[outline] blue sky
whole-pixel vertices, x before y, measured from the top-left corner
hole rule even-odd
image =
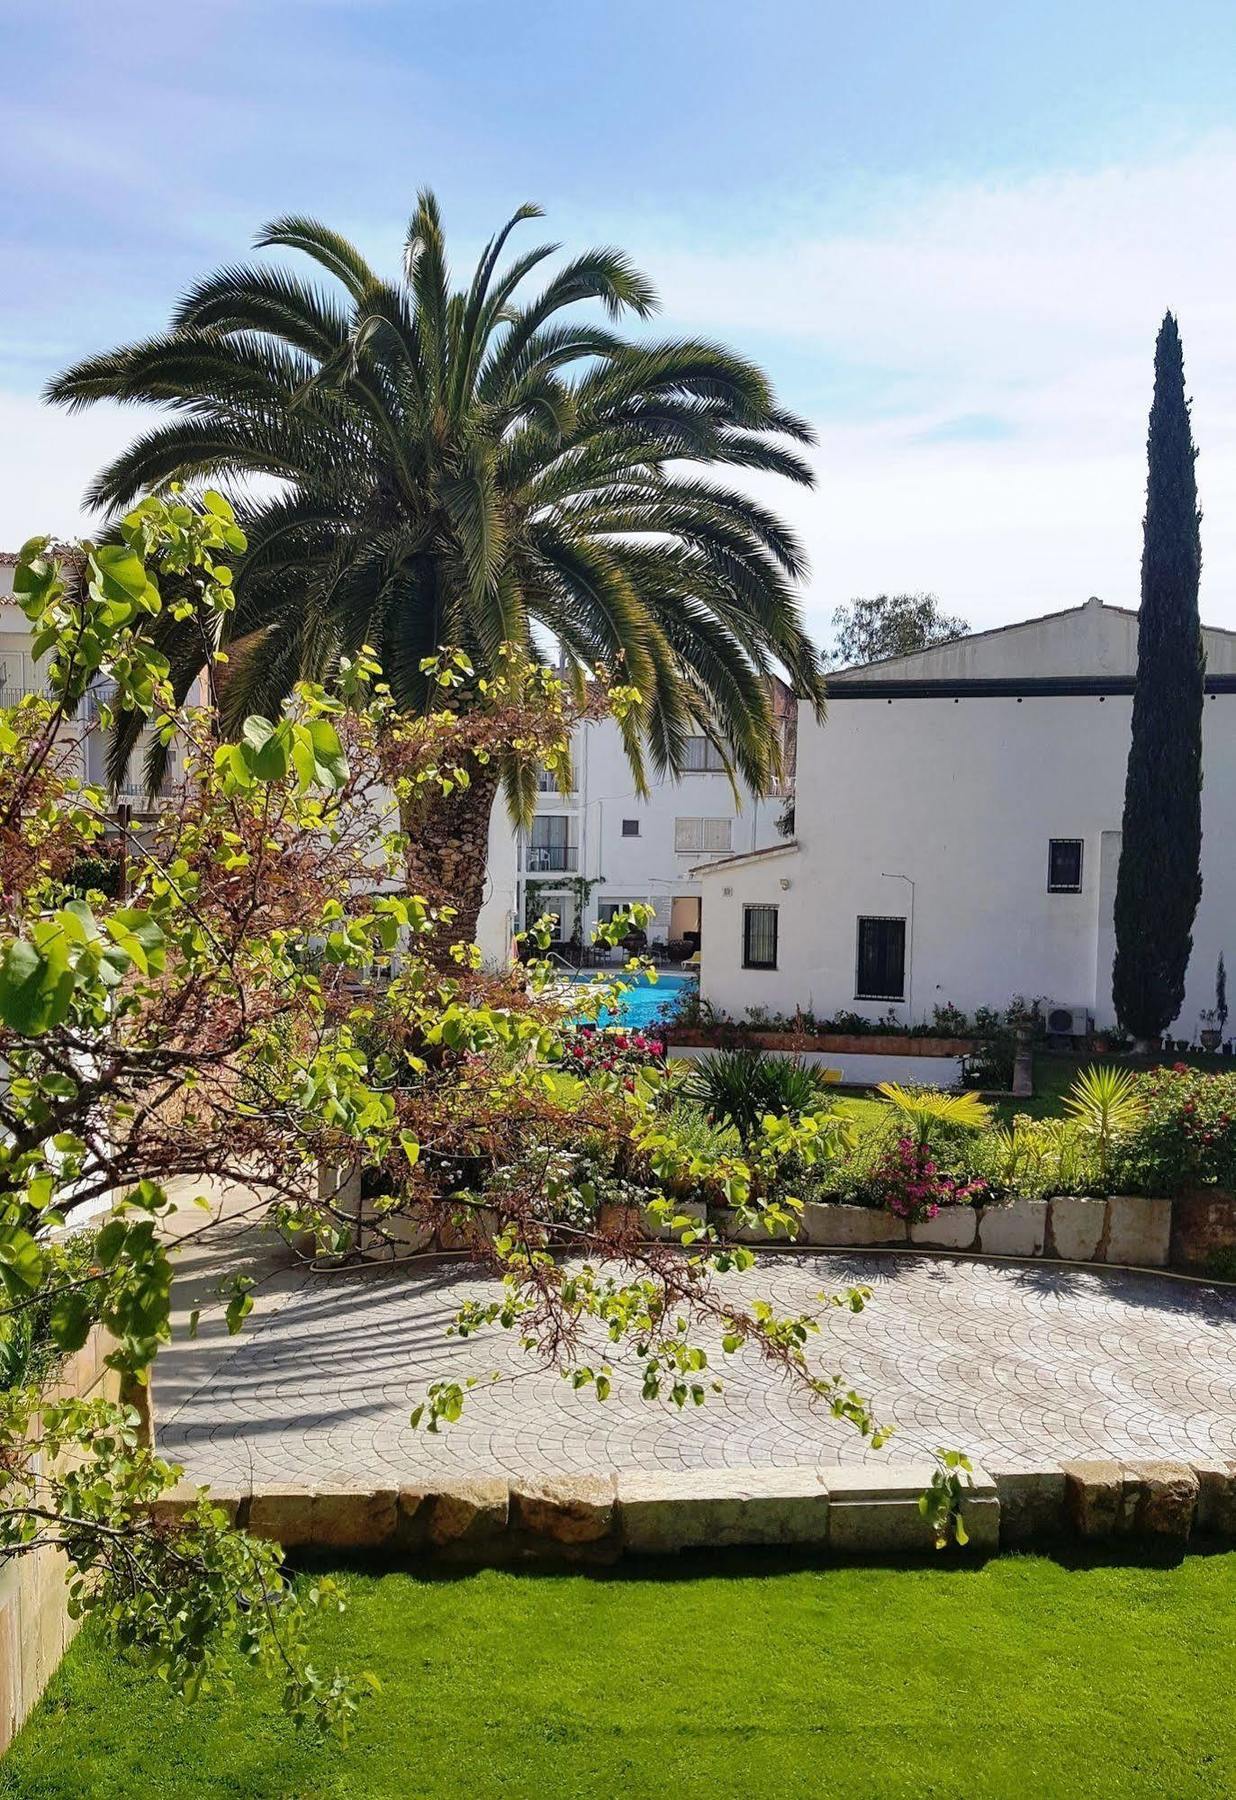
[[[888,587],[928,587],[979,625],[1080,601],[1093,592],[1135,603],[1152,341],[1165,305],[1179,310],[1201,454],[1207,618],[1236,627],[1236,256],[1227,243],[1236,195],[1236,7],[1185,0],[1171,12],[1136,0],[1025,5],[712,1],[236,0],[180,10],[133,0],[0,0],[4,55],[0,413],[0,544],[40,529],[75,529],[85,479],[137,421],[105,412],[70,421],[39,406],[41,383],[74,356],[159,327],[185,284],[219,262],[243,256],[258,224],[280,211],[310,210],[357,237],[375,258],[393,260],[416,187],[437,189],[461,266],[496,222],[527,197],[546,207],[545,230],[568,245],[618,241],[646,267],[664,298],[662,325],[719,335],[765,362],[787,402],[817,424],[819,489],[811,496],[770,490],[807,539],[814,569],[807,602],[819,629],[839,600]]]

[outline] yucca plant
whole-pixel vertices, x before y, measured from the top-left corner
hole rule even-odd
[[[921,1150],[927,1146],[933,1134],[941,1130],[972,1131],[981,1129],[990,1122],[990,1111],[975,1092],[969,1091],[954,1094],[928,1089],[912,1089],[896,1083],[885,1082],[877,1085],[876,1091],[896,1114]]]
[[[225,729],[237,732],[248,713],[274,716],[298,678],[328,679],[339,657],[372,645],[399,706],[413,713],[440,702],[422,663],[444,647],[465,651],[481,677],[491,676],[506,643],[537,658],[555,641],[578,682],[603,667],[642,696],[623,729],[638,788],[647,771],[680,773],[692,735],[706,734],[754,791],[765,791],[780,759],[767,675],[783,669],[800,698],[822,711],[824,680],[793,589],[806,564],[791,531],[746,492],[717,478],[725,469],[756,470],[809,486],[813,474],[793,444],[811,441],[810,427],[778,404],[765,377],[748,359],[707,341],[623,337],[613,321],[648,318],[657,305],[650,282],[615,248],[590,249],[559,266],[538,294],[525,295],[528,277],[559,248],[544,244],[502,263],[510,232],[541,209],[524,205],[487,245],[469,283],[453,288],[438,204],[423,192],[409,226],[400,276],[383,278],[343,236],[309,217],[283,217],[262,230],[257,245],[309,258],[324,286],[279,263],[229,266],[199,282],[181,299],[165,335],[83,360],[49,384],[48,398],[73,410],[107,399],[169,410],[95,477],[86,501],[114,518],[142,492],[210,482],[228,488],[250,547],[237,568],[222,705]],[[411,846],[408,878],[457,908],[453,936],[471,938],[484,889],[489,819],[500,777],[517,818],[532,813],[536,769],[510,756],[434,807],[434,841]],[[166,609],[154,626],[181,700],[204,665],[198,625]],[[122,775],[138,734],[132,719],[114,737],[112,776]],[[157,745],[147,779],[158,779]]]
[[[1109,1065],[1093,1065],[1077,1076],[1064,1104],[1067,1113],[1085,1133],[1094,1139],[1098,1147],[1100,1181],[1106,1187],[1111,1148],[1114,1141],[1134,1130],[1144,1115],[1145,1108],[1132,1073]]]
[[[828,1103],[828,1086],[838,1078],[834,1071],[822,1070],[794,1058],[771,1056],[757,1049],[743,1048],[730,1051],[719,1051],[695,1063],[683,1089],[685,1096],[703,1108],[713,1119],[735,1125],[745,1142],[757,1129],[764,1116],[783,1117],[818,1112]]]

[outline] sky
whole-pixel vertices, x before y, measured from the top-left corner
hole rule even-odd
[[[786,403],[816,427],[814,490],[765,481],[757,489],[795,525],[811,558],[803,599],[811,628],[826,638],[833,608],[858,594],[925,589],[980,628],[1101,597],[1136,605],[1154,336],[1166,307],[1179,315],[1199,454],[1205,620],[1236,628],[1236,11],[1229,0],[1028,0],[1014,7],[985,0],[524,0],[224,0],[180,9],[136,0],[0,0],[0,549],[37,532],[87,529],[80,496],[95,469],[134,435],[141,415],[102,408],[72,418],[42,405],[42,384],[72,359],[163,328],[178,294],[213,267],[245,257],[257,228],[280,212],[309,211],[357,240],[373,259],[393,269],[418,187],[437,191],[461,275],[493,228],[529,198],[548,216],[523,230],[578,248],[618,243],[650,274],[662,300],[657,330],[710,335],[759,359]]]

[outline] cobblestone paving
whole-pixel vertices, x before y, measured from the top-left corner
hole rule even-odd
[[[293,1278],[276,1309],[268,1309],[198,1386],[182,1377],[164,1389],[176,1406],[160,1432],[163,1452],[183,1462],[191,1478],[218,1482],[380,1484],[477,1473],[534,1474],[859,1462],[873,1455],[863,1441],[749,1357],[716,1358],[726,1391],[685,1412],[640,1400],[638,1381],[616,1369],[613,1394],[604,1404],[536,1365],[500,1329],[463,1342],[443,1335],[458,1301],[485,1291],[486,1283],[453,1267]],[[863,1281],[875,1291],[863,1314],[829,1313],[813,1354],[821,1368],[840,1370],[896,1431],[885,1458],[952,1444],[992,1466],[1012,1468],[1062,1454],[1128,1457],[1236,1455],[1236,1298],[1226,1291],[1148,1276],[912,1257],[767,1257],[735,1282],[748,1299],[764,1293],[784,1309],[807,1310],[823,1287]],[[407,1415],[432,1380],[482,1376],[459,1422],[436,1436],[410,1430]],[[159,1361],[174,1378],[179,1351],[174,1345]]]

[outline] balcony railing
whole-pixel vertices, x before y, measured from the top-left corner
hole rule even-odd
[[[538,793],[545,794],[572,796],[576,790],[573,781],[564,791],[560,786],[558,778],[555,774],[543,769],[538,771],[536,778],[536,789]]]
[[[575,872],[578,866],[578,846],[571,844],[553,844],[545,845],[529,844],[525,850],[525,866],[528,873]]]

